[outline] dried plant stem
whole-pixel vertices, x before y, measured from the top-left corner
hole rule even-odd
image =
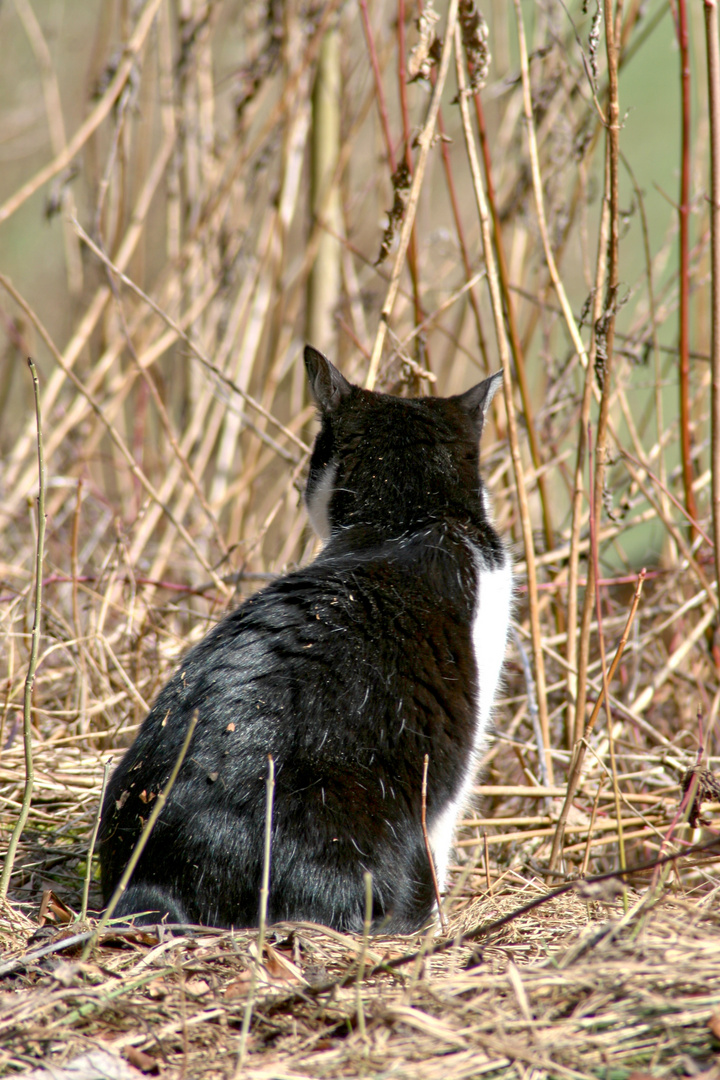
[[[105,910],[83,952],[82,959],[86,960],[92,951],[102,931],[110,920],[125,891],[149,838],[171,792],[189,748],[198,720],[197,709],[190,720],[182,746],[167,782],[156,800],[135,846],[130,858]]]
[[[428,833],[426,817],[427,805],[427,782],[429,763],[429,755],[425,754],[424,758],[421,794],[421,825],[428,862],[432,878],[438,913],[443,933],[447,933],[447,921],[443,911],[442,902],[433,854]]]
[[[711,455],[713,530],[716,578],[718,583],[718,598],[720,598],[720,56],[717,0],[705,0],[704,7],[706,30],[709,111],[710,115],[710,215],[711,237]]]
[[[638,577],[635,591],[625,627],[612,663],[601,688],[590,718],[585,729],[584,739],[578,741],[575,746],[569,772],[566,792],[555,833],[549,863],[549,870],[554,871],[560,854],[564,832],[571,804],[579,785],[588,739],[594,729],[604,699],[621,659],[638,606],[646,573],[644,568]]]
[[[595,356],[596,339],[593,333],[589,364],[586,368],[578,430],[578,445],[574,474],[570,550],[568,564],[567,644],[566,655],[568,666],[568,711],[566,725],[567,746],[571,749],[577,739],[582,737],[582,732],[576,726],[581,718],[584,723],[584,704],[581,710],[577,708],[578,690],[578,640],[577,636],[580,548],[581,531],[584,514],[584,472],[587,453],[587,432],[589,428],[591,403],[593,394],[594,378],[593,367]],[[602,208],[598,244],[592,322],[594,328],[600,316],[602,308],[602,289],[606,265],[606,251],[609,223],[609,207],[605,199]]]
[[[266,783],[266,809],[264,839],[264,852],[259,909],[259,925],[256,960],[253,968],[246,1006],[244,1012],[235,1074],[236,1078],[240,1077],[243,1068],[260,970],[263,962],[269,890],[272,834],[272,823],[275,779],[274,758],[268,754],[268,773]]]
[[[523,107],[526,125],[532,182],[539,228],[549,274],[561,307],[572,342],[586,373],[582,412],[585,420],[589,413],[593,384],[590,363],[564,288],[550,244],[544,205],[542,180],[534,121],[526,38],[520,0],[514,0],[518,33],[518,39],[523,92]],[[584,444],[585,429],[582,418],[575,474],[570,552],[567,630],[569,672],[567,677],[570,700],[579,697],[579,679],[575,676],[576,667],[577,585],[579,561],[579,541],[582,516],[582,479],[585,451]],[[572,744],[572,725],[569,721],[566,725],[568,745]],[[601,238],[603,233],[604,213],[601,219]],[[596,277],[602,276],[599,267]]]
[[[48,122],[48,129],[53,153],[57,155],[62,153],[66,145],[66,134],[57,76],[46,40],[29,0],[14,0],[14,4],[29,40],[39,67]],[[67,218],[75,214],[75,201],[69,185],[64,185],[62,191],[63,208],[67,213],[63,221],[63,231],[69,292],[75,296],[80,294],[83,281],[83,269],[78,241]]]
[[[305,454],[310,453],[310,448],[301,438],[280,422],[252,396],[228,376],[212,361],[195,341],[183,330],[181,326],[129,277],[91,239],[76,219],[73,224],[86,245],[120,281],[130,289],[152,309],[162,319],[178,338],[185,342],[201,363],[230,389],[236,393],[266,420],[278,429]]]
[[[115,265],[122,270],[127,266],[143,236],[152,201],[163,176],[175,143],[175,129],[165,131],[165,137],[148,171],[133,208],[129,225],[115,256]],[[53,371],[47,380],[43,396],[42,406],[44,415],[50,415],[64,384],[67,370],[72,369],[92,335],[112,294],[108,285],[101,285],[94,294],[63,353],[58,370]],[[27,472],[18,479],[18,475],[30,444],[31,429],[29,424],[28,428],[18,440],[13,450],[7,485],[12,488],[6,501],[9,506],[15,505],[24,497],[29,481]],[[51,439],[47,439],[49,452]]]
[[[492,166],[483,110],[479,93],[474,93],[474,101],[483,161],[487,199],[492,218],[499,283],[506,315],[509,340],[514,362],[526,425],[526,429],[531,457],[537,476],[537,486],[541,504],[546,550],[551,551],[554,545],[554,530],[546,475],[541,471],[543,463],[538,439],[526,369],[525,360],[517,324],[514,301],[510,288],[509,276],[492,174]]]
[[[82,897],[81,910],[77,922],[84,924],[87,919],[87,913],[92,866],[92,862],[97,835],[99,828],[107,781],[113,759],[109,758],[104,766],[102,783],[92,832],[88,847]]]
[[[608,94],[606,132],[607,193],[609,208],[609,239],[607,253],[607,280],[604,307],[606,325],[601,369],[597,370],[601,383],[601,395],[596,435],[594,481],[590,505],[598,508],[597,529],[600,527],[599,513],[603,503],[612,367],[613,359],[619,252],[619,132],[618,61],[612,5],[609,1],[605,6],[604,11],[608,80]],[[590,630],[595,590],[595,571],[592,558],[588,562],[587,582],[582,611],[578,660],[577,699],[575,717],[575,735],[577,741],[584,730],[589,654]]]
[[[620,801],[612,726],[613,722],[610,703],[610,686],[607,668],[605,644],[602,620],[602,604],[601,600],[597,530],[599,519],[600,506],[594,501],[589,518],[591,557],[594,571],[595,599],[599,649],[601,661],[602,685],[602,696],[604,700],[606,714],[607,734],[610,752],[614,794],[616,806],[616,814],[621,868],[625,870],[626,864],[624,839],[620,808]],[[636,592],[638,596],[645,576],[643,569]],[[592,461],[590,430],[588,428],[588,450]],[[583,742],[583,747],[588,744]]]
[[[526,124],[533,190],[535,200],[538,223],[549,273],[574,347],[584,367],[588,366],[587,354],[571,307],[560,276],[550,244],[544,205],[542,180],[534,122],[526,40],[520,0],[514,0],[518,31],[518,39],[523,92],[523,105]]]
[[[125,459],[132,474],[138,479],[154,502],[162,503],[157,491],[137,464],[131,451],[103,410],[85,388],[81,379],[68,366],[38,316],[5,276],[0,273],[0,283],[29,317],[58,364],[82,396],[86,399],[92,410],[105,427],[108,434]],[[226,589],[214,569],[209,564],[193,538],[167,505],[163,503],[163,510],[212,580],[221,595],[226,593]]]
[[[22,805],[9,842],[0,879],[0,905],[6,898],[18,845],[30,811],[34,782],[34,767],[32,749],[32,726],[31,722],[32,696],[38,660],[42,610],[42,570],[44,554],[45,526],[45,472],[38,377],[33,359],[27,358],[33,383],[37,431],[37,450],[39,483],[38,496],[38,514],[35,559],[35,591],[34,618],[30,644],[30,653],[24,691],[23,714],[23,732],[25,763],[25,779]]]
[[[538,601],[537,580],[531,521],[521,457],[512,390],[512,377],[509,348],[505,328],[501,294],[493,250],[489,216],[469,114],[467,80],[463,63],[460,31],[455,29],[455,49],[460,108],[465,142],[471,171],[479,219],[498,350],[504,374],[503,385],[507,416],[508,434],[525,552],[529,610],[539,719],[545,751],[548,784],[553,784],[553,773],[544,663]]]
[[[339,187],[333,181],[340,153],[340,112],[341,90],[340,35],[336,19],[328,28],[320,48],[312,100],[312,136],[311,145],[312,165],[311,169],[313,210],[316,216],[323,210],[323,218],[329,228],[323,232],[318,244],[317,254],[308,278],[307,339],[323,352],[334,352],[336,339],[335,318],[340,296],[340,242],[338,238],[342,225]]]
[[[454,31],[456,25],[459,0],[449,0],[445,36],[437,78],[424,126],[418,138],[419,151],[414,173],[391,277],[385,301],[382,309],[365,384],[367,389],[373,389],[376,380],[389,321],[398,292],[401,273],[415,218],[419,196],[425,173],[429,151],[432,144],[441,97],[449,68]]]
[[[653,278],[653,269],[649,229],[643,194],[628,160],[621,153],[621,160],[630,177],[639,209],[646,271],[648,298],[648,310],[653,351],[655,384],[654,391],[654,398],[656,433],[659,452],[659,473],[661,488],[661,504],[666,518],[671,517],[667,489],[667,478],[663,437],[665,430],[662,384],[662,370],[657,328],[657,308]]]
[[[444,137],[445,133],[442,110],[438,114],[438,129],[441,139],[440,145],[449,197],[451,205],[466,278],[466,282],[469,287],[469,298],[475,321],[478,344],[486,372],[490,370],[479,302],[475,289],[470,285],[474,277],[462,220],[457,193],[452,170],[451,158],[447,142]]]
[[[367,0],[359,0],[360,13],[374,77],[375,97],[380,118],[387,157],[391,172],[395,173],[397,166],[397,159],[391,133],[387,106],[375,41],[368,10]],[[412,168],[406,95],[406,88],[404,84],[404,21],[399,12],[397,29],[398,39],[398,75],[400,87],[401,111],[405,135],[405,159],[411,174]],[[413,298],[416,324],[422,323],[423,315],[419,292],[419,281],[417,265],[417,249],[415,228],[413,224],[408,245],[407,256],[413,291]]]
[[[162,0],[148,0],[138,19],[134,32],[123,48],[121,60],[106,91],[91,113],[62,151],[47,165],[40,170],[0,207],[0,224],[8,218],[44,184],[66,168],[111,111],[122,91],[136,63],[137,54],[143,46],[150,30]]]
[[[413,165],[411,152],[412,136],[408,107],[407,90],[405,27],[406,12],[405,7],[405,0],[397,0],[397,23],[398,88],[403,129],[404,155],[406,164],[411,174]],[[409,240],[407,256],[412,285],[415,323],[420,326],[425,317],[421,301],[417,249],[417,233],[414,223]],[[418,358],[422,358],[425,347],[424,336],[419,336],[416,344],[418,348]]]
[[[687,17],[687,0],[677,0],[676,25],[680,56],[681,76],[681,169],[680,198],[678,210],[679,218],[679,380],[680,440],[682,471],[686,507],[690,517],[696,519],[698,515],[693,485],[692,447],[690,410],[689,317],[690,295],[689,234],[690,200],[690,140],[691,120],[689,43]]]
[[[369,945],[369,939],[372,921],[373,898],[372,887],[372,874],[366,870],[363,876],[365,888],[365,906],[363,926],[363,937],[358,962],[356,984],[356,1008],[358,1027],[362,1040],[367,1041],[366,1025],[362,997],[362,985],[364,977],[366,958]]]

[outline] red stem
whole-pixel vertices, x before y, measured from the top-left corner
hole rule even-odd
[[[437,123],[442,157],[450,201],[456,226],[456,230],[467,281],[471,278],[473,273],[468,251],[457,197],[448,145],[444,137],[445,129],[441,109],[438,113]],[[479,346],[484,362],[485,370],[489,372],[489,364],[478,299],[474,288],[470,288],[468,295],[475,319]]]
[[[375,81],[377,103],[386,146],[386,150],[391,170],[394,174],[396,167],[396,160],[391,135],[387,110],[378,59],[367,8],[367,0],[359,0],[361,15]]]
[[[360,11],[374,78],[378,108],[391,172],[395,174],[397,162],[391,134],[387,107],[376,48],[367,6],[367,0],[359,0]],[[398,21],[399,74],[401,81],[401,101],[404,131],[405,155],[408,166],[412,175],[412,159],[410,150],[409,125],[405,87],[404,32],[404,0],[399,0]],[[415,227],[413,227],[408,248],[408,265],[412,282],[414,307],[416,326],[426,318],[420,301],[419,284],[417,265],[417,248]]]
[[[398,0],[397,17],[398,47],[398,78],[406,165],[411,175],[413,171],[407,91],[407,79],[405,59],[405,0]],[[408,247],[408,264],[412,280],[415,323],[416,327],[423,322],[425,317],[420,298],[417,255],[417,238],[415,225],[413,226]],[[424,355],[418,355],[418,360],[422,360],[429,369],[425,334],[418,336],[417,345]]]
[[[515,365],[515,370],[526,420],[529,445],[534,466],[538,473],[543,463],[532,408],[523,351],[520,341],[510,289],[509,276],[505,254],[492,174],[492,165],[483,109],[479,93],[473,95],[484,168],[488,202],[491,213],[498,268],[504,303],[508,335]],[[539,474],[536,481],[540,498],[546,549],[552,550],[554,543],[554,532],[550,509],[550,498],[544,474]],[[564,628],[558,624],[559,632]]]

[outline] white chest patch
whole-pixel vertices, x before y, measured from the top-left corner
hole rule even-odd
[[[499,569],[488,569],[478,555],[478,586],[471,634],[478,684],[474,737],[472,750],[461,785],[456,795],[430,825],[429,836],[435,860],[440,890],[445,888],[451,849],[458,820],[467,806],[478,763],[486,744],[491,718],[492,707],[498,684],[505,652],[510,617],[512,594],[512,569],[510,559],[506,554],[505,564]]]
[[[319,537],[324,540],[329,540],[331,533],[331,527],[329,519],[329,503],[333,493],[338,469],[337,463],[331,463],[326,468],[321,478],[314,486],[311,494],[306,497],[306,504],[310,523]]]

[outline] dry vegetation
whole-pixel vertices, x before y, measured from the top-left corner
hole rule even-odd
[[[549,0],[523,6],[530,57],[523,86],[516,3],[486,0],[487,42],[469,4],[461,4],[461,71],[446,24],[457,8],[405,3],[301,3],[294,0],[115,0],[77,5],[17,0],[0,8],[4,61],[0,397],[0,827],[5,847],[20,812],[25,784],[23,709],[35,599],[38,469],[33,390],[24,359],[37,360],[47,479],[41,637],[30,711],[35,786],[0,923],[0,1073],[53,1065],[53,1077],[138,1076],[137,1068],[176,1077],[599,1077],[720,1075],[720,883],[717,849],[687,850],[716,840],[720,650],[711,520],[709,127],[701,4],[627,1],[610,36],[600,7]],[[477,815],[465,823],[457,848],[447,937],[360,940],[308,925],[271,927],[260,958],[256,932],[104,933],[92,950],[78,913],[104,764],[126,745],[179,656],[224,610],[315,550],[299,495],[314,427],[299,357],[305,339],[326,350],[350,378],[399,393],[458,392],[503,363],[514,377],[484,443],[484,461],[500,530],[512,540],[517,559],[516,629]],[[693,139],[682,151],[679,55],[672,42],[688,15]],[[643,566],[648,572],[621,662],[609,672]],[[482,255],[485,202],[500,241],[494,260]],[[706,788],[699,821],[695,785],[682,780],[697,765]],[[676,210],[681,179],[687,186],[687,243]],[[636,872],[589,886],[586,878],[643,865]],[[617,114],[618,148],[602,122]],[[606,672],[607,703],[593,712]],[[89,911],[101,903],[93,876]]]

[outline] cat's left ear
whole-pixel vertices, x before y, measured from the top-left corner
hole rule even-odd
[[[310,345],[306,345],[304,351],[304,360],[311,392],[316,403],[323,412],[332,412],[337,408],[341,400],[352,392],[353,387],[325,356],[321,352]]]
[[[500,370],[487,378],[461,395],[457,395],[455,399],[463,410],[467,412],[476,427],[478,440],[481,434],[488,408],[493,398],[502,385],[504,372]]]

